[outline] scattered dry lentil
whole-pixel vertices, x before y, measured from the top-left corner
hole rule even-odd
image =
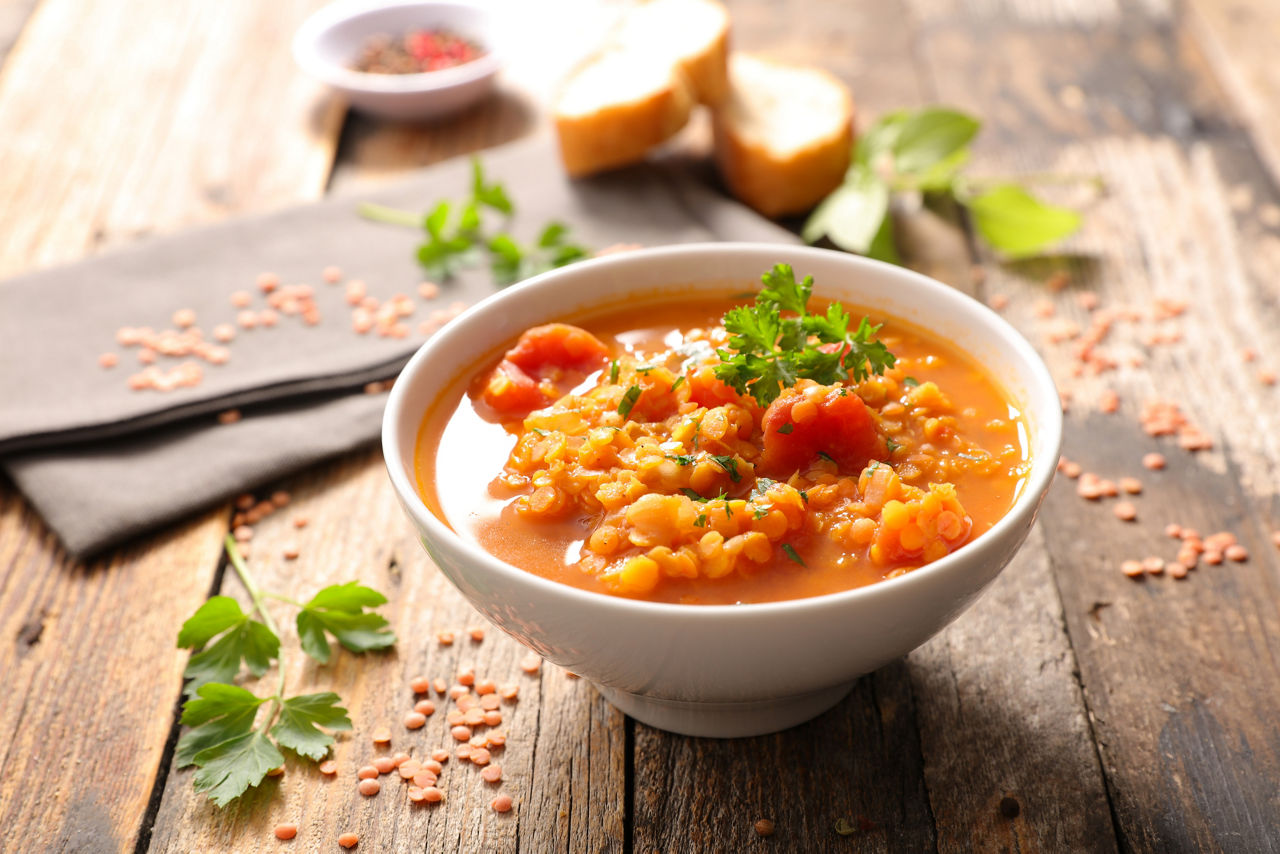
[[[404,724],[406,728],[411,730],[418,729],[424,726],[426,722],[426,715],[417,711],[407,713],[404,719]]]
[[[372,779],[379,776],[379,770],[373,765],[366,765],[358,769],[357,774],[358,779]]]
[[[381,786],[377,779],[367,778],[359,781],[357,789],[363,796],[370,797],[376,795],[380,792]]]
[[[493,810],[500,813],[504,813],[510,811],[513,805],[513,800],[509,794],[501,793],[494,798],[491,802],[491,806]]]
[[[755,822],[753,827],[756,834],[762,837],[767,837],[772,836],[775,830],[775,826],[774,822],[768,819],[760,819]]]
[[[344,833],[337,838],[338,844],[342,847],[348,849],[352,848],[358,845],[359,837],[354,833]]]
[[[391,743],[391,735],[390,730],[385,727],[380,727],[373,732],[371,739],[375,745],[385,745]]]
[[[292,839],[297,835],[298,829],[297,825],[292,823],[283,823],[278,825],[274,829],[274,833],[275,837],[281,840],[288,840]]]
[[[330,776],[335,775],[337,771],[337,763],[333,760],[325,760],[319,764],[319,770],[322,774]]]
[[[1160,470],[1166,467],[1166,461],[1163,455],[1155,452],[1147,453],[1143,458],[1142,463],[1144,467],[1150,470]]]
[[[1134,521],[1137,517],[1137,510],[1134,504],[1127,501],[1116,503],[1113,509],[1113,512],[1117,518],[1123,521]]]
[[[388,756],[382,756],[374,759],[372,763],[373,766],[379,774],[386,774],[391,772],[396,766],[393,759]]]

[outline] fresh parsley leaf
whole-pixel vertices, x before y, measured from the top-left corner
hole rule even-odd
[[[784,543],[781,547],[783,551],[790,560],[802,566],[807,566],[791,544]]]
[[[732,482],[736,483],[741,480],[741,476],[737,468],[737,458],[731,455],[710,455],[711,459],[729,474]]]
[[[610,364],[609,379],[609,383],[616,383],[619,375],[620,366],[617,359],[613,359]]]
[[[617,408],[617,412],[624,417],[628,416],[641,395],[642,391],[641,387],[637,385],[631,385],[624,393]]]
[[[333,691],[286,698],[281,704],[278,722],[269,730],[279,745],[314,760],[323,759],[335,738],[317,728],[322,726],[332,730],[350,730],[353,726],[346,709],[337,705],[342,699]]]
[[[803,490],[798,490],[799,493],[804,503],[808,503],[809,499],[807,493],[807,491]]]
[[[765,477],[758,477],[751,491],[752,496],[763,496],[771,486],[775,485],[778,481]]]
[[[178,646],[193,649],[205,647],[192,655],[184,672],[184,678],[189,681],[183,691],[189,696],[196,695],[201,686],[210,683],[231,683],[239,673],[243,664],[255,676],[261,676],[279,654],[280,639],[267,626],[245,614],[235,600],[226,596],[215,596],[206,602],[183,626],[178,639]],[[216,641],[208,642],[221,633]]]
[[[879,328],[863,317],[854,331],[849,330],[851,319],[842,305],[833,302],[824,315],[810,315],[805,308],[813,287],[812,276],[798,282],[790,266],[778,264],[761,278],[765,286],[752,306],[736,306],[724,315],[724,327],[730,334],[728,348],[717,351],[722,363],[713,368],[715,375],[740,393],[749,393],[764,407],[776,399],[782,390],[804,377],[826,385],[849,379],[860,380],[871,374],[878,374],[894,364],[894,356],[873,336]]]
[[[504,186],[500,182],[489,183],[485,181],[484,169],[480,158],[474,156],[471,161],[472,165],[472,197],[475,202],[495,210],[510,217],[514,212],[514,205],[508,196]]]
[[[174,758],[177,767],[182,768],[194,763],[196,755],[207,749],[239,737],[251,731],[258,709],[269,698],[260,698],[240,686],[217,683],[207,683],[199,688],[197,697],[186,700],[180,722],[192,728],[178,742]]]
[[[217,807],[221,807],[243,794],[248,788],[258,786],[269,771],[284,764],[284,758],[268,737],[260,732],[253,731],[195,753],[192,762],[200,768],[194,776],[195,791],[207,793]]]
[[[664,458],[675,462],[681,466],[687,466],[692,464],[696,459],[696,455],[680,455],[664,454]]]
[[[302,649],[320,663],[328,663],[332,651],[325,632],[333,635],[343,647],[354,652],[362,652],[390,647],[396,640],[395,634],[388,628],[388,621],[380,615],[363,609],[384,605],[388,599],[380,593],[353,581],[346,584],[329,586],[318,592],[309,602],[305,603],[295,619]]]
[[[753,513],[753,519],[758,520],[763,518],[769,513],[769,508],[765,507],[756,507]]]
[[[975,226],[986,242],[999,251],[1012,258],[1021,258],[1037,254],[1050,245],[1074,233],[1081,224],[1080,214],[1069,209],[1041,202],[1017,184],[1007,183],[999,185],[966,200],[966,204],[973,218]]]

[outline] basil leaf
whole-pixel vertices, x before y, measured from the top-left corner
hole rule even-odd
[[[981,128],[981,123],[970,115],[951,109],[936,107],[921,110],[912,114],[902,123],[893,146],[895,168],[899,173],[914,174],[927,170],[965,148]]]
[[[1081,215],[1070,209],[1041,202],[1017,184],[1005,183],[965,200],[977,230],[989,245],[1008,256],[1017,258],[1035,255],[1048,246],[1074,233],[1080,227]]]
[[[825,235],[840,248],[861,254],[866,253],[881,229],[888,212],[890,194],[888,185],[867,166],[854,166],[847,175],[844,183],[824,199],[806,222],[801,235],[806,242],[813,243]]]

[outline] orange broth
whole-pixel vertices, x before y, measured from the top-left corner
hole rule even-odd
[[[478,378],[483,378],[498,360],[455,381],[441,402],[424,419],[416,442],[415,469],[419,493],[436,516],[501,560],[554,581],[594,592],[682,604],[721,604],[776,601],[823,595],[866,585],[910,571],[988,531],[1011,507],[1029,472],[1028,437],[1021,414],[989,374],[955,346],[905,322],[871,317],[884,324],[877,335],[897,357],[897,364],[883,375],[850,385],[873,414],[887,460],[869,460],[863,471],[842,471],[829,456],[817,455],[781,485],[768,486],[770,497],[802,506],[802,517],[791,516],[792,528],[765,553],[760,542],[753,562],[740,558],[735,570],[718,577],[663,572],[649,590],[652,570],[641,587],[619,585],[616,571],[629,554],[642,552],[628,541],[606,559],[586,550],[607,511],[584,512],[581,506],[559,518],[532,518],[515,507],[532,490],[502,475],[520,435],[536,444],[522,422],[494,423],[492,411],[475,401]],[[717,330],[725,310],[743,299],[695,299],[586,317],[578,322],[631,368],[682,342],[684,332]],[[926,557],[902,552],[908,539],[916,546],[919,532],[892,541],[895,548],[872,550],[883,538],[885,503],[873,517],[875,542],[865,542],[869,526],[857,514],[872,514],[862,502],[887,483],[899,491],[891,515],[900,516],[905,508],[930,502],[950,540],[925,547]],[[725,499],[690,503],[701,526],[733,529],[732,507],[760,517],[772,504],[751,491],[755,477],[730,482],[728,470],[713,488],[727,493]],[[578,380],[577,393],[607,381],[608,366]],[[695,464],[664,464],[668,476],[689,477]],[[938,491],[952,512],[939,510],[929,484],[953,484]],[[759,443],[762,429],[758,418],[749,439]],[[744,469],[752,469],[748,447],[739,462]],[[957,503],[963,507],[963,529],[956,528]],[[660,550],[664,568],[670,566],[671,549]],[[793,484],[802,501],[784,490]],[[697,556],[697,543],[684,551]],[[678,496],[680,489],[656,490]],[[670,453],[667,460],[691,459]],[[903,491],[916,495],[913,506]]]

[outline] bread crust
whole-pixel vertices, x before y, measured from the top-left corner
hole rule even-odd
[[[842,183],[850,161],[853,141],[854,103],[847,88],[835,78],[828,75],[831,84],[843,93],[843,115],[833,129],[801,148],[784,154],[771,151],[764,143],[751,141],[735,124],[729,110],[716,110],[713,115],[714,159],[724,182],[734,196],[765,216],[773,218],[807,212]]]
[[[649,150],[667,140],[686,125],[695,101],[690,83],[683,73],[673,69],[667,85],[640,99],[604,105],[591,113],[569,116],[557,112],[554,118],[562,161],[570,177],[582,177],[642,160]]]
[[[729,90],[728,60],[730,31],[728,18],[726,13],[724,25],[716,38],[699,53],[681,60],[680,67],[690,82],[694,96],[699,103],[713,107],[722,104],[728,96]]]

